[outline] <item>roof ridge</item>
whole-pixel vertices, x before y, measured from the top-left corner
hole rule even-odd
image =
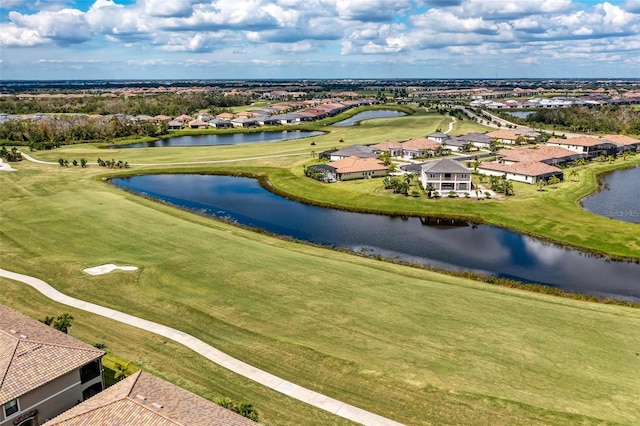
[[[40,340],[32,339],[28,338],[17,338],[18,343],[25,342],[45,345],[50,346],[70,349],[77,350],[99,353],[104,353],[104,351],[91,346],[81,341],[78,341],[82,343],[87,346],[85,347],[79,346],[75,346],[70,344],[66,344],[46,342]]]
[[[8,363],[7,364],[6,368],[3,373],[0,382],[0,389],[1,389],[7,377],[10,368],[12,363],[16,356],[17,349],[19,344],[19,339],[16,339],[15,345]]]

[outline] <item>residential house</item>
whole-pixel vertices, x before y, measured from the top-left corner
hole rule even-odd
[[[209,126],[208,123],[207,123],[200,119],[197,119],[190,121],[188,124],[191,129],[205,129]]]
[[[450,136],[442,132],[438,132],[428,135],[428,139],[441,143],[446,140],[450,139]]]
[[[481,149],[490,149],[492,143],[494,139],[487,134],[483,133],[474,133],[450,137],[462,142],[464,147],[468,143],[472,143],[476,148]]]
[[[617,146],[618,153],[632,150],[636,151],[640,150],[640,140],[634,139],[628,136],[624,135],[606,135],[601,138],[613,143]]]
[[[507,164],[495,162],[482,162],[477,169],[478,173],[490,176],[501,176],[507,179],[531,184],[535,184],[541,180],[548,180],[550,177],[555,176],[562,180],[563,176],[562,170],[555,166],[536,161],[530,161],[528,162],[522,162]]]
[[[336,150],[330,153],[329,159],[332,161],[336,161],[350,157],[365,158],[370,158],[377,159],[378,157],[373,148],[369,146],[363,145],[352,145],[346,147],[342,149]]]
[[[255,426],[256,423],[218,405],[143,371],[138,372],[119,382],[88,400],[74,407],[48,422],[42,426],[82,426],[86,425],[97,426],[128,425],[162,426],[181,425],[236,426]]]
[[[0,426],[36,426],[103,390],[104,386],[101,359],[105,352],[0,304],[0,407]]]
[[[390,157],[398,157],[403,155],[403,144],[393,141],[388,141],[380,143],[374,145],[370,145],[375,155],[379,155],[385,152],[389,152]]]
[[[519,130],[504,129],[501,129],[490,132],[485,135],[494,139],[501,144],[512,145],[527,143],[533,142],[539,134],[535,132]]]
[[[458,162],[450,159],[441,159],[441,160],[424,163],[421,168],[420,180],[424,189],[431,187],[436,191],[443,193],[447,193],[451,191],[462,192],[470,191],[472,189],[471,176],[471,171]]]
[[[532,162],[541,162],[550,165],[556,165],[563,164],[577,160],[586,156],[585,154],[569,150],[558,146],[546,145],[538,145],[533,148],[524,148],[502,149],[496,153],[499,158],[499,162],[505,164],[510,164]]]
[[[385,176],[388,174],[388,167],[381,161],[376,158],[361,158],[353,156],[328,163],[326,166],[333,168],[333,170],[329,175],[333,176],[333,180],[340,181]]]
[[[187,123],[193,120],[193,118],[185,114],[184,114],[175,118],[176,121],[179,121],[183,123]]]
[[[177,130],[182,129],[183,125],[183,122],[176,120],[172,120],[167,123],[168,130]]]
[[[585,154],[587,157],[592,158],[602,155],[613,155],[617,153],[618,149],[618,145],[605,139],[595,137],[583,136],[564,139],[552,138],[547,141],[547,145],[552,146],[558,146],[578,153]]]
[[[209,126],[217,128],[233,128],[233,124],[230,121],[218,118],[213,118],[208,122]]]
[[[426,138],[416,138],[402,143],[403,155],[407,157],[414,158],[418,157],[423,158],[428,157],[434,155],[438,148],[442,146],[442,145],[430,139]]]

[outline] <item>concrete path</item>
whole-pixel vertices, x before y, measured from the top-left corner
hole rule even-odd
[[[156,163],[131,163],[130,166],[165,166],[188,165],[202,165],[209,164],[226,163],[255,160],[275,158],[297,156],[304,156],[302,155],[310,156],[312,153],[300,153],[282,154],[265,156],[251,157],[223,160],[194,161],[192,162],[178,162]],[[53,165],[59,165],[58,162],[49,162],[36,159],[25,153],[21,152],[22,156],[29,161],[40,164]],[[98,164],[96,163],[88,163],[91,164]]]
[[[286,395],[357,423],[374,426],[401,426],[402,424],[299,386],[245,363],[226,354],[198,339],[181,331],[108,308],[68,296],[58,291],[42,280],[32,277],[0,269],[0,276],[27,284],[54,301],[121,322],[165,337],[181,344],[193,350],[213,362],[238,374]]]
[[[456,117],[452,116],[451,115],[452,120],[448,125],[448,129],[442,133],[447,134],[452,131],[453,127],[457,121]]]

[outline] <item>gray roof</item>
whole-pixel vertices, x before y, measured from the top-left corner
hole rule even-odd
[[[428,138],[432,138],[430,139],[437,138],[449,138],[450,136],[442,132],[436,132],[429,135],[428,134]]]
[[[344,157],[355,156],[361,158],[377,158],[377,155],[373,152],[373,148],[369,146],[359,145],[352,145],[336,151],[330,155],[336,156],[340,156]]]
[[[483,133],[470,133],[463,135],[455,136],[455,139],[460,140],[466,142],[476,142],[483,143],[481,142],[490,143],[494,140],[490,137]]]
[[[465,167],[458,162],[450,159],[443,159],[438,161],[428,162],[422,165],[422,170],[430,172],[439,173],[468,173],[471,171]]]

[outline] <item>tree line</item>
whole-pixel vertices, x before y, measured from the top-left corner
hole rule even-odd
[[[214,111],[251,103],[251,97],[247,95],[229,95],[218,92],[196,92],[194,93],[170,93],[144,96],[140,95],[115,97],[89,96],[81,98],[40,98],[29,100],[15,98],[0,98],[0,111],[9,114],[34,114],[39,112],[56,113],[70,113],[107,115],[114,114],[149,115],[149,116],[164,115],[175,117],[184,114],[192,114],[199,111],[208,109]]]
[[[34,120],[10,120],[0,124],[0,144],[9,144],[26,145],[32,150],[52,149],[67,144],[90,141],[103,141],[126,137],[139,136],[157,137],[168,133],[168,125],[164,122],[157,123],[146,121],[133,121],[115,116],[109,119],[90,118],[86,116],[55,116]]]
[[[574,106],[567,108],[542,109],[535,112],[528,116],[526,120],[527,124],[533,127],[537,127],[541,125],[550,125],[578,132],[596,133],[633,134],[640,134],[640,111],[636,111],[631,108],[625,107],[606,105],[595,107],[588,107]]]

